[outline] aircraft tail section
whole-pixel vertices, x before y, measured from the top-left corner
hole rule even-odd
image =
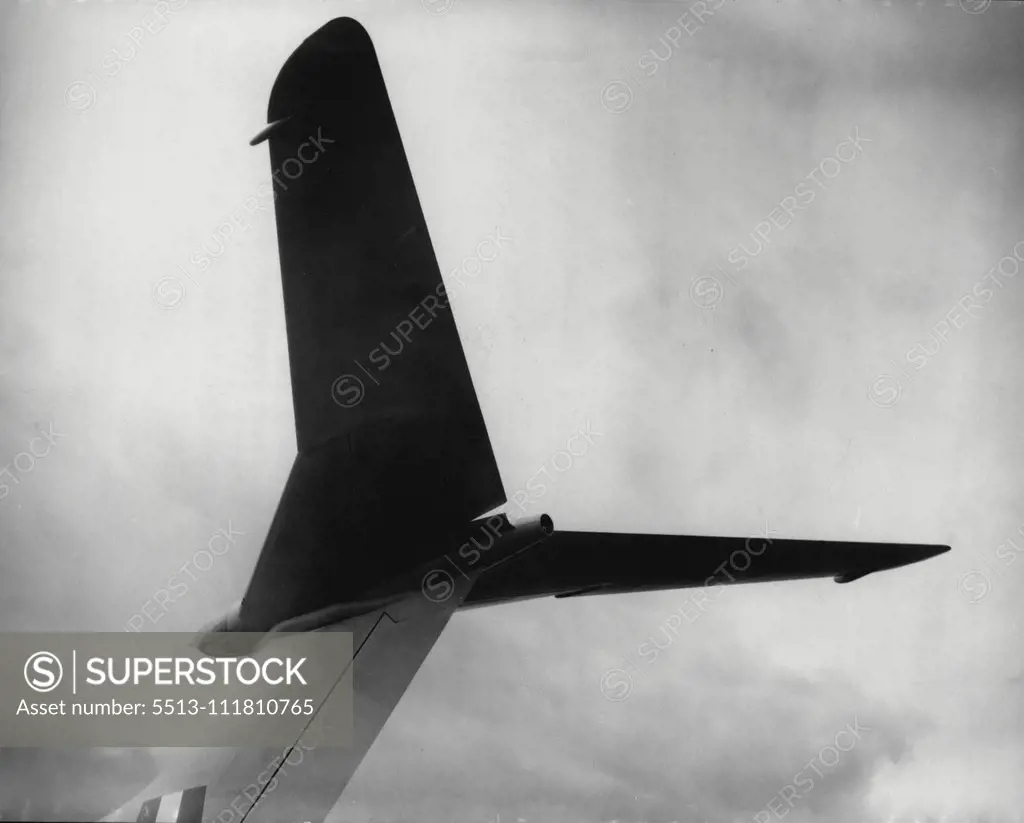
[[[253,142],[268,141],[272,166],[298,453],[239,616],[246,628],[259,629],[364,591],[391,575],[447,550],[434,523],[463,524],[505,502],[505,494],[380,67],[368,34],[355,20],[334,19],[304,41],[284,64],[271,92],[267,126]]]
[[[268,112],[270,157],[275,183],[277,221],[298,446],[303,454],[337,437],[356,436],[368,424],[378,429],[412,419],[429,429],[432,421],[458,419],[465,443],[457,458],[476,458],[488,469],[477,476],[482,485],[467,489],[476,505],[500,505],[504,497],[485,427],[379,63],[367,32],[356,21],[345,18],[333,20],[308,38],[285,63],[272,90]]]

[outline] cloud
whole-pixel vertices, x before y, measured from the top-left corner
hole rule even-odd
[[[348,797],[379,820],[406,820],[425,809],[429,819],[485,823],[499,813],[503,820],[586,822],[704,820],[715,823],[751,820],[768,804],[786,786],[799,774],[812,780],[792,806],[793,819],[864,819],[872,781],[882,764],[903,762],[930,725],[924,717],[892,709],[863,693],[849,675],[810,679],[751,656],[728,628],[711,622],[678,642],[638,677],[633,693],[622,702],[607,701],[599,687],[602,655],[610,648],[629,648],[613,620],[641,602],[639,597],[599,598],[599,603],[546,602],[456,617],[350,787]],[[400,774],[400,791],[392,779]]]

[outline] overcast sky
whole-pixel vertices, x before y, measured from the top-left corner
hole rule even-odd
[[[951,543],[951,554],[841,587],[827,580],[729,589],[649,665],[636,651],[690,595],[682,592],[535,602],[456,615],[350,786],[336,820],[501,823],[742,823],[751,819],[850,723],[870,729],[787,815],[792,822],[1021,821],[1024,769],[1020,614],[1024,540],[1021,338],[1024,278],[1012,276],[1024,254],[1024,7],[866,2],[728,2],[700,25],[682,3],[605,1],[187,2],[133,48],[128,32],[154,17],[151,4],[37,1],[0,10],[0,461],[17,479],[0,502],[0,619],[5,630],[121,630],[134,619],[147,631],[192,630],[225,612],[243,593],[293,458],[295,446],[273,211],[261,212],[203,273],[189,259],[270,175],[266,144],[251,149],[277,71],[301,40],[333,16],[356,16],[374,37],[442,271],[449,272],[497,228],[512,242],[474,278],[448,287],[506,488],[510,496],[586,423],[603,434],[537,504],[562,528],[746,536],[768,527],[779,537]],[[237,538],[153,623],[141,607],[223,528]],[[73,775],[7,753],[0,781],[4,801]],[[95,804],[107,785],[138,779],[145,754],[105,752],[112,776],[83,784]],[[601,678],[619,666],[635,676],[626,700],[606,699]]]

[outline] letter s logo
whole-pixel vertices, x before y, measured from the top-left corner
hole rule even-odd
[[[447,601],[455,591],[454,578],[447,571],[435,569],[430,571],[423,577],[421,586],[424,596],[429,600],[435,603],[441,603]]]
[[[26,683],[35,691],[41,693],[49,692],[58,687],[63,677],[63,670],[59,659],[54,654],[47,651],[39,651],[30,656],[25,663],[24,672]]]

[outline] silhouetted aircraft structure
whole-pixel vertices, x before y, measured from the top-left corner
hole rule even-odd
[[[213,653],[232,631],[261,633],[334,629],[354,632],[354,743],[349,747],[305,750],[301,768],[284,769],[280,750],[180,750],[157,778],[109,819],[159,819],[161,800],[175,793],[176,823],[276,823],[283,820],[320,821],[327,815],[455,610],[545,596],[566,597],[702,586],[711,578],[726,584],[829,576],[843,582],[938,555],[948,546],[558,531],[546,514],[514,525],[503,515],[488,515],[507,501],[377,57],[367,32],[356,21],[340,17],[315,32],[288,58],[271,91],[267,126],[252,143],[268,142],[275,183],[277,220],[298,452],[250,584],[238,608],[196,640],[202,650]]]

